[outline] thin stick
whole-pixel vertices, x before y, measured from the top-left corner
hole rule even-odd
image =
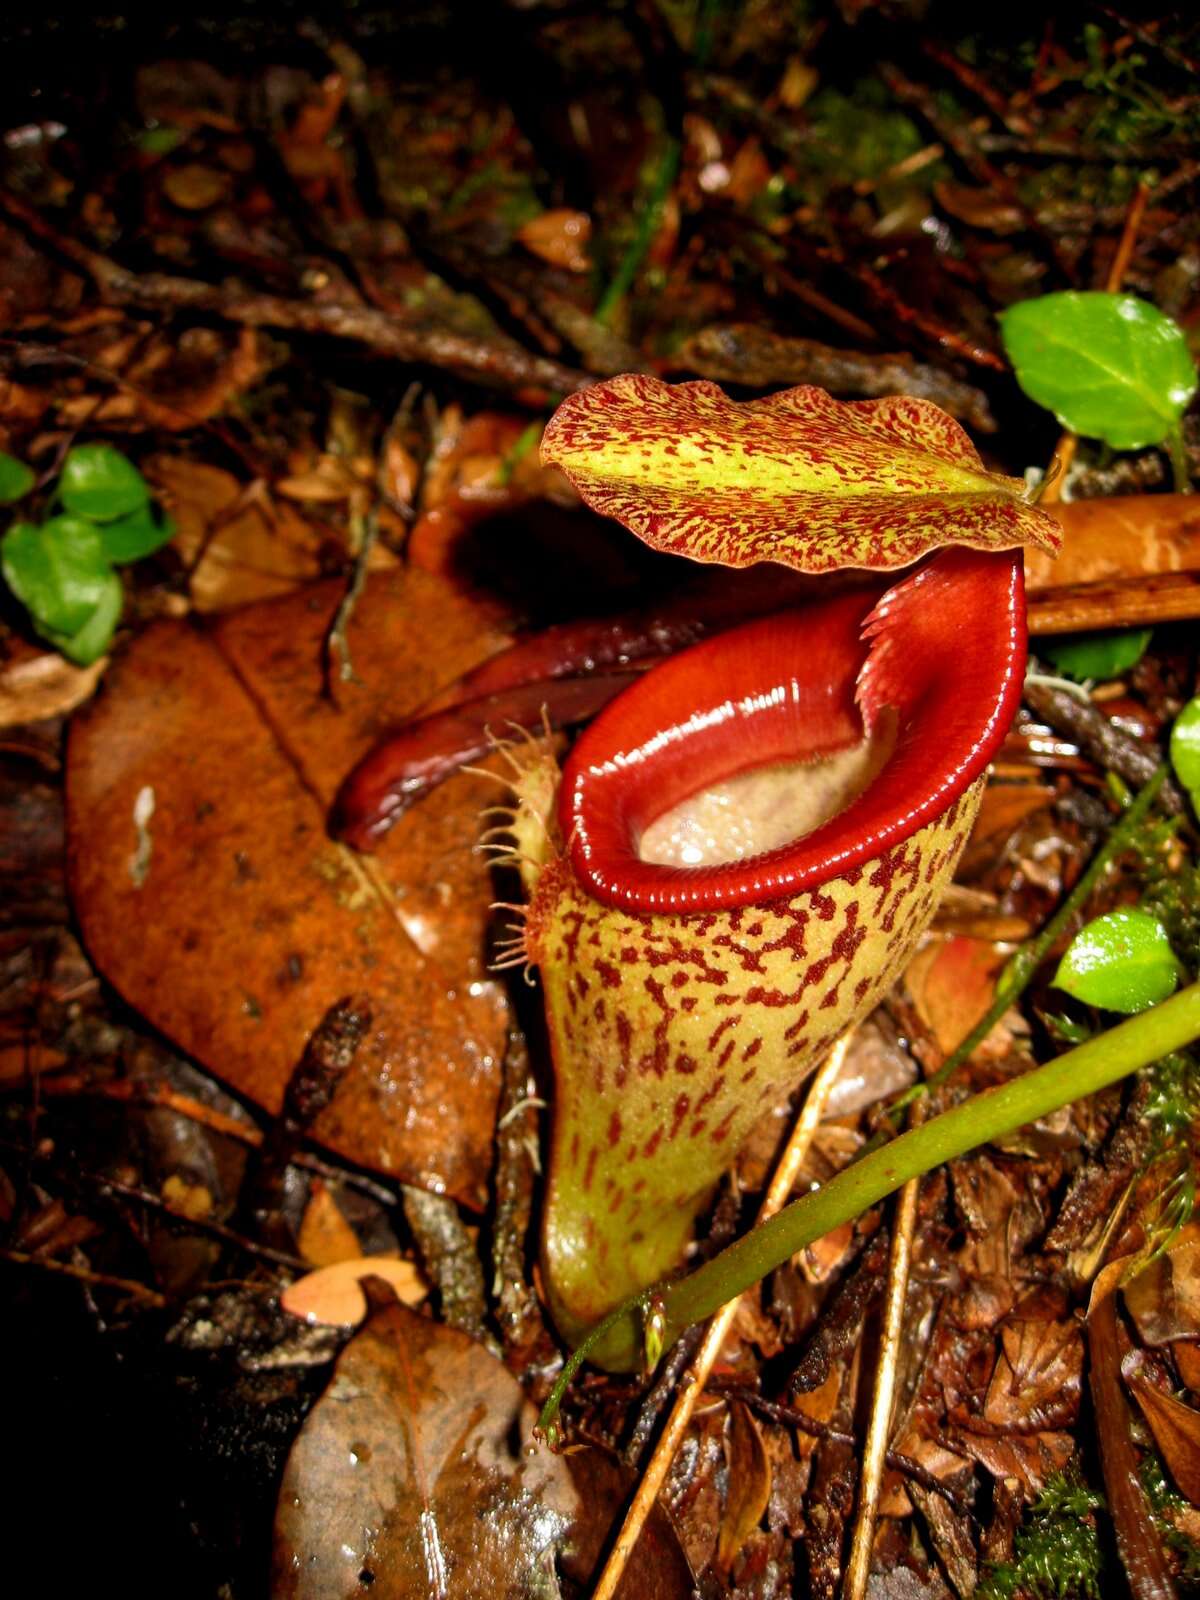
[[[712,1319],[690,1369],[682,1378],[678,1396],[628,1511],[619,1536],[594,1591],[593,1600],[612,1600],[645,1522],[652,1509],[738,1309],[740,1295],[723,1305]],[[765,1221],[787,1201],[819,1125],[830,1092],[841,1071],[851,1036],[849,1030],[836,1042],[815,1077],[761,1207],[758,1220]]]
[[[1149,188],[1140,182],[1131,200],[1120,239],[1107,276],[1105,288],[1110,294],[1119,292],[1132,257],[1149,195]],[[1040,504],[1045,506],[1059,501],[1065,480],[1075,457],[1078,440],[1073,432],[1066,430],[1061,434],[1052,457],[1044,489],[1040,497]]]
[[[866,1593],[883,1475],[886,1467],[911,1261],[913,1241],[921,1179],[910,1179],[900,1193],[891,1245],[887,1294],[879,1360],[875,1381],[871,1414],[858,1493],[858,1506],[843,1593],[844,1600],[862,1600]]]

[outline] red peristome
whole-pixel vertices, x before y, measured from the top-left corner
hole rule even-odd
[[[746,625],[674,657],[614,700],[581,737],[566,764],[558,814],[575,872],[591,894],[605,904],[642,912],[699,911],[770,901],[809,888],[882,854],[946,810],[984,769],[1016,713],[1027,646],[1021,553],[990,554],[949,549],[883,594],[877,587]],[[748,768],[820,757],[857,742],[889,708],[897,717],[896,745],[879,775],[846,809],[796,842],[748,860],[701,868],[665,867],[642,861],[637,850],[645,826],[686,797]]]

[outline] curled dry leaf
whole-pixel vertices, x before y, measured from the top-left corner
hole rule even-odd
[[[1155,1259],[1124,1286],[1123,1297],[1143,1342],[1152,1346],[1160,1346],[1179,1340],[1200,1341],[1200,1228],[1190,1224],[1169,1249]]]
[[[1193,1505],[1200,1506],[1200,1411],[1161,1391],[1145,1378],[1135,1373],[1126,1376],[1126,1382],[1138,1404],[1160,1452],[1177,1486]]]
[[[543,434],[542,459],[561,468],[593,509],[616,518],[655,549],[736,567],[769,560],[813,573],[848,567],[891,569],[907,565],[934,548],[953,543],[994,551],[1033,543],[1053,553],[1059,546],[1058,524],[1027,501],[1022,482],[986,472],[966,432],[931,402],[904,396],[842,404],[813,386],[738,404],[708,381],[670,385],[652,377],[629,373],[573,394],[557,410]]]
[[[312,1324],[353,1327],[362,1322],[367,1313],[367,1302],[361,1280],[374,1276],[389,1284],[402,1304],[416,1306],[428,1295],[429,1287],[418,1267],[413,1262],[377,1256],[358,1256],[321,1267],[297,1279],[284,1290],[280,1297],[280,1305],[286,1311]]]
[[[588,249],[591,233],[591,220],[587,213],[560,208],[543,212],[526,223],[517,231],[516,238],[529,251],[552,265],[576,273],[588,272],[591,265]]]
[[[349,1159],[479,1205],[485,1195],[506,1017],[502,992],[484,968],[484,935],[492,893],[483,863],[472,853],[480,811],[495,800],[494,785],[467,773],[453,778],[437,807],[415,807],[394,829],[369,871],[326,835],[325,815],[340,780],[385,727],[411,713],[441,686],[506,642],[485,613],[424,573],[396,574],[369,579],[347,633],[358,681],[339,687],[340,710],[322,694],[322,644],[344,586],[332,582],[228,615],[208,634],[174,621],[146,629],[111,668],[106,695],[72,723],[67,792],[72,887],[79,921],[96,965],[149,1021],[249,1099],[275,1112],[308,1038],[334,1001],[348,993],[369,994],[375,1021],[331,1103],[314,1124],[314,1136]]]
[[[728,1574],[747,1540],[757,1527],[766,1509],[771,1493],[772,1469],[758,1425],[743,1402],[734,1399],[730,1404],[727,1440],[728,1470],[726,1502],[718,1536],[717,1563],[722,1572]]]
[[[0,729],[67,715],[90,697],[108,664],[108,656],[102,657],[87,667],[77,667],[56,652],[45,652],[17,641],[11,648],[9,657],[0,668]]]

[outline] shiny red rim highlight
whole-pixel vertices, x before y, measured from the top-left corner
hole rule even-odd
[[[901,842],[946,810],[985,768],[1016,712],[1023,678],[1027,641],[1021,552],[996,554],[950,548],[889,589],[859,591],[735,628],[673,657],[618,696],[580,737],[566,765],[558,810],[573,868],[600,902],[638,912],[701,911],[770,902],[830,880]],[[869,787],[841,812],[801,839],[773,851],[720,866],[668,867],[641,861],[637,848],[645,826],[687,796],[746,769],[784,761],[812,759],[857,741],[864,730],[856,699],[870,723],[888,706],[897,713],[897,741],[890,757]]]

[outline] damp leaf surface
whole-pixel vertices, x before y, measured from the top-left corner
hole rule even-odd
[[[1161,444],[1176,427],[1196,391],[1196,373],[1183,329],[1169,317],[1137,296],[1096,291],[1065,291],[1022,301],[1000,315],[1003,342],[1023,391],[1075,433],[1101,439],[1117,450]]]
[[[1120,909],[1094,919],[1077,935],[1065,953],[1054,978],[1054,985],[1086,1003],[1124,1014],[1138,1013],[1170,997],[1179,981],[1179,965],[1162,924],[1151,914],[1133,909]]]

